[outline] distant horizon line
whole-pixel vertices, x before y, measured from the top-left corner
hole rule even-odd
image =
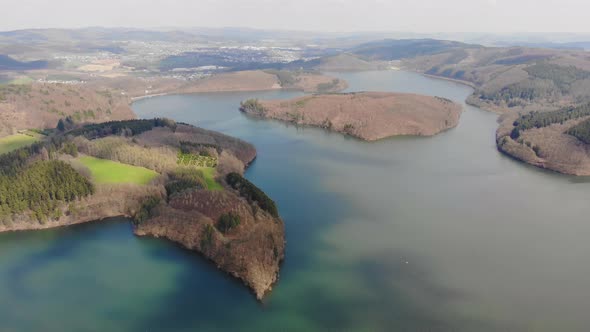
[[[541,31],[517,31],[511,32],[501,31],[497,32],[481,31],[463,31],[431,32],[424,32],[400,30],[362,30],[340,31],[325,31],[309,29],[262,28],[243,26],[225,26],[221,27],[205,26],[161,26],[143,27],[121,26],[111,26],[89,25],[90,26],[70,27],[38,27],[7,29],[0,29],[0,33],[5,33],[36,30],[40,31],[45,30],[87,30],[96,29],[115,30],[122,29],[144,31],[169,31],[206,30],[246,30],[281,33],[317,33],[331,35],[371,34],[403,34],[426,35],[450,35],[454,34],[471,35],[540,35],[544,34],[559,35],[577,35],[582,36],[586,35],[590,36],[590,32]]]

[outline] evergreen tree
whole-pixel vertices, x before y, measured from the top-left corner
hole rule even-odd
[[[64,132],[66,128],[65,129],[65,125],[63,119],[61,119],[58,121],[57,128],[60,132]]]

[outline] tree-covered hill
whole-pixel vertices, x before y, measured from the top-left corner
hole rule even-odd
[[[511,138],[516,139],[520,136],[520,132],[526,130],[534,128],[542,128],[558,123],[562,124],[567,121],[587,116],[590,116],[590,104],[586,104],[578,107],[572,107],[550,112],[532,112],[520,116],[513,124],[514,128],[511,133]]]
[[[475,87],[474,94],[469,98],[468,102],[484,108],[503,113],[518,110],[556,109],[561,108],[566,104],[579,105],[590,101],[590,59],[585,52],[572,50],[538,49],[519,47],[477,47],[463,46],[434,54],[403,59],[402,67],[436,76],[461,80],[469,83]]]
[[[44,222],[51,218],[56,219],[62,216],[61,206],[65,203],[90,195],[94,192],[93,184],[66,163],[55,159],[55,154],[62,146],[62,140],[55,140],[46,142],[34,144],[0,156],[0,221],[10,220],[12,215],[28,212],[33,213],[38,222]]]
[[[362,44],[350,50],[351,53],[373,60],[383,60],[388,61],[421,56],[437,54],[451,50],[459,49],[481,47],[453,41],[449,41],[429,39],[403,39],[401,40],[387,39]]]
[[[590,119],[588,119],[573,127],[569,129],[566,133],[577,138],[577,139],[586,144],[590,144]]]

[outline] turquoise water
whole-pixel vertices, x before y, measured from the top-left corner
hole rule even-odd
[[[589,230],[588,179],[558,175],[521,164],[498,153],[493,142],[497,116],[466,105],[459,127],[432,138],[396,138],[368,143],[314,128],[299,128],[274,121],[254,120],[237,112],[239,101],[249,98],[290,98],[301,93],[284,92],[228,93],[160,97],[137,102],[133,107],[140,117],[165,116],[242,138],[254,144],[259,154],[246,175],[276,200],[286,224],[288,247],[279,282],[264,303],[258,303],[247,289],[198,256],[161,240],[133,237],[128,222],[118,219],[55,230],[0,235],[0,330],[33,331],[201,331],[209,330],[252,331],[525,331],[586,330],[590,323],[587,313],[590,300]],[[351,91],[373,90],[414,92],[445,97],[462,102],[470,92],[470,88],[401,71],[336,74],[349,81]]]

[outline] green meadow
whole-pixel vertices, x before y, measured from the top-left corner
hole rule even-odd
[[[1,138],[0,139],[0,154],[4,154],[25,146],[30,145],[34,143],[39,140],[39,138],[23,134],[17,134]]]
[[[109,183],[130,183],[144,185],[149,183],[159,175],[157,172],[141,167],[133,166],[109,160],[85,156],[80,158],[79,159],[85,166],[89,168],[96,183],[102,184]]]
[[[199,170],[201,170],[204,176],[206,184],[207,184],[207,189],[210,190],[214,191],[223,190],[223,186],[216,181],[215,179],[216,173],[216,169],[212,167],[198,167]]]

